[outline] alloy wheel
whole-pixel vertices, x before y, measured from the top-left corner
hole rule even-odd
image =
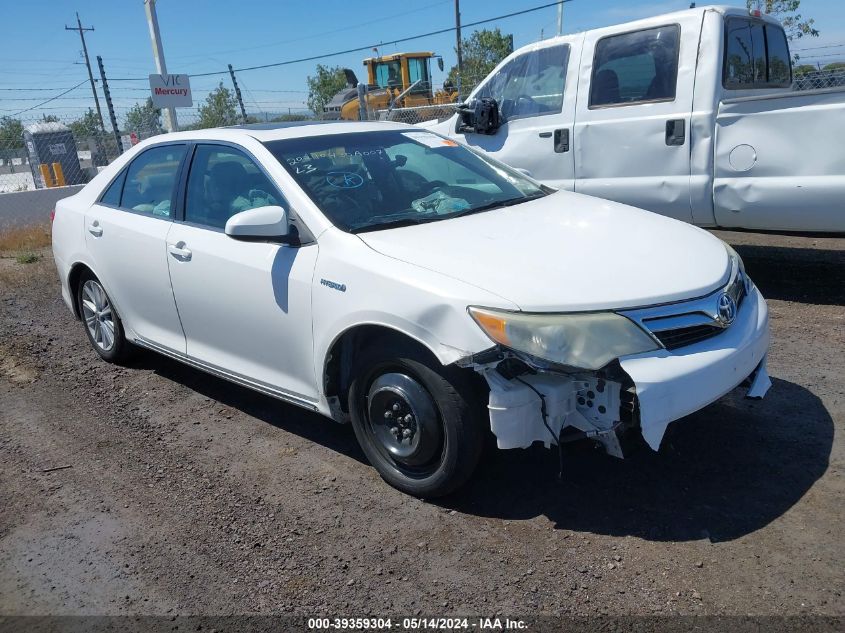
[[[101,285],[93,279],[89,279],[83,284],[81,306],[85,323],[92,340],[102,351],[108,352],[115,346],[115,324],[113,311],[107,295]]]

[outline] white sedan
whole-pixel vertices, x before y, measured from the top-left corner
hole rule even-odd
[[[762,397],[770,385],[764,364],[769,343],[767,306],[733,249],[701,229],[620,204],[544,187],[521,173],[429,131],[392,123],[314,123],[251,126],[175,133],[146,140],[116,160],[79,193],[57,203],[53,226],[53,248],[65,302],[82,323],[95,351],[107,361],[118,361],[138,345],[277,398],[352,424],[364,453],[388,483],[422,498],[446,494],[467,481],[477,465],[488,427],[502,449],[591,437],[620,458],[629,436],[658,449],[667,425],[744,384],[750,397]]]

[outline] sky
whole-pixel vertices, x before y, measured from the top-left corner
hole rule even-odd
[[[454,0],[331,0],[309,1],[273,0],[157,0],[157,10],[168,72],[193,74],[219,72],[224,74],[190,79],[195,108],[220,81],[231,88],[227,64],[242,68],[357,48],[454,26]],[[85,34],[95,77],[99,77],[95,56],[102,56],[116,110],[120,113],[149,95],[148,74],[155,71],[143,0],[1,0],[0,116],[13,115],[28,121],[53,112],[68,121],[94,105],[78,33],[64,29],[77,24],[74,11],[78,11],[84,26],[96,29]],[[307,94],[306,77],[314,73],[315,61],[236,73],[248,112],[304,111]],[[687,8],[690,0],[571,0],[564,5],[564,34]],[[802,15],[815,18],[820,37],[803,39],[791,45],[802,56],[801,63],[845,61],[845,0],[801,0]],[[476,27],[500,29],[513,35],[516,48],[556,33],[556,7],[551,7]],[[461,0],[461,17],[464,24],[546,4],[551,0]],[[432,51],[443,56],[446,72],[455,62],[454,31],[396,45],[380,46],[380,54],[404,51]],[[372,54],[367,50],[330,57],[320,63],[351,68],[362,77],[362,59]],[[80,83],[64,97],[42,106],[42,102]],[[446,76],[433,64],[434,84],[442,83]]]

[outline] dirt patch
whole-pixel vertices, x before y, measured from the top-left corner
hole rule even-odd
[[[153,354],[140,354],[128,368],[102,363],[63,303],[50,259],[30,265],[18,286],[0,286],[0,341],[35,371],[34,382],[0,380],[0,614],[428,614],[663,614],[844,615],[845,411],[845,240],[807,240],[720,232],[744,257],[750,274],[770,301],[773,341],[768,365],[775,385],[764,401],[747,401],[734,394],[671,426],[660,452],[618,462],[585,445],[566,446],[566,481],[556,483],[557,454],[542,449],[491,452],[466,490],[436,505],[413,499],[387,487],[364,461],[350,428],[224,382]],[[43,473],[62,464],[73,468]]]

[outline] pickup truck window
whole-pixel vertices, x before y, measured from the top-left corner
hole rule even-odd
[[[529,51],[512,59],[490,78],[477,94],[476,98],[492,97],[499,103],[501,114],[504,120],[508,120],[559,113],[562,109],[564,86],[570,46],[565,44]]]
[[[791,72],[788,47],[783,29],[761,21],[743,18],[731,18],[726,21],[725,32],[725,51],[723,75],[723,84],[726,89],[757,89],[788,86],[791,82]]]
[[[780,85],[788,85],[792,83],[791,72],[791,61],[786,36],[784,30],[775,26],[767,24],[765,28],[767,47],[768,73],[768,81],[773,84]]]
[[[589,108],[659,101],[671,101],[675,99],[677,79],[680,33],[679,25],[669,25],[632,32],[609,36],[598,41],[595,48]]]

